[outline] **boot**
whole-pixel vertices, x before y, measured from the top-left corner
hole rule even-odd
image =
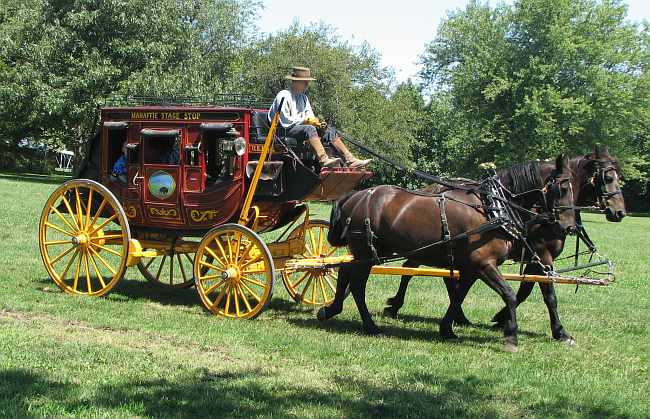
[[[336,141],[331,142],[337,150],[339,150],[344,157],[347,164],[350,168],[355,169],[360,169],[365,167],[371,163],[373,159],[366,159],[362,160],[355,157],[350,151],[344,143],[339,139]]]
[[[323,145],[318,137],[313,137],[309,139],[310,145],[314,150],[317,156],[322,167],[333,167],[341,163],[341,158],[332,158],[328,156],[324,149]]]

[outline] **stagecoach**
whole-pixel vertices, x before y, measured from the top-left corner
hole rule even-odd
[[[165,288],[195,287],[206,309],[217,315],[233,318],[252,318],[259,314],[271,297],[276,276],[281,278],[290,296],[296,301],[313,305],[324,305],[334,297],[336,269],[287,269],[285,261],[290,260],[335,256],[347,251],[331,247],[326,240],[328,221],[309,219],[309,202],[335,200],[372,175],[369,171],[344,168],[320,168],[308,145],[276,135],[277,118],[270,121],[267,114],[268,105],[243,96],[222,96],[209,101],[120,98],[102,109],[98,132],[88,143],[87,157],[74,178],[58,187],[46,201],[39,223],[39,246],[45,268],[56,285],[66,293],[99,296],[107,294],[119,283],[128,267],[136,267],[148,281]],[[126,174],[112,174],[113,163],[124,153],[126,157]],[[274,231],[274,240],[265,242],[259,234]]]

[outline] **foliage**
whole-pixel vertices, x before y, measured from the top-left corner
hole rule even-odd
[[[650,79],[647,72],[650,61],[650,35],[647,26],[633,24],[626,20],[626,6],[619,1],[571,0],[520,0],[511,5],[493,7],[474,1],[463,10],[452,12],[442,24],[434,41],[428,44],[422,59],[422,77],[433,96],[429,110],[438,122],[428,137],[434,147],[443,147],[443,170],[458,174],[476,174],[477,165],[483,161],[493,161],[502,166],[528,159],[548,157],[560,152],[583,153],[598,143],[608,144],[614,154],[624,157],[627,178],[650,178],[646,162],[650,160],[647,147],[650,131]]]

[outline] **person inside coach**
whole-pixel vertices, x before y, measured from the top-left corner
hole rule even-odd
[[[284,77],[292,82],[290,88],[281,91],[277,94],[269,111],[269,118],[272,119],[279,110],[280,114],[280,132],[284,131],[285,135],[302,141],[308,140],[323,167],[330,167],[338,165],[341,159],[328,156],[323,146],[332,144],[341,154],[350,168],[363,168],[370,163],[372,159],[362,160],[355,157],[343,142],[333,126],[328,127],[326,123],[316,118],[305,91],[307,90],[310,81],[316,80],[311,77],[310,69],[303,67],[293,67],[292,74]],[[282,109],[277,109],[284,98]],[[319,130],[323,132],[322,139],[319,135]]]

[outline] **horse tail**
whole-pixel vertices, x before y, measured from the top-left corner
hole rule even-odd
[[[329,243],[333,246],[344,246],[348,244],[346,234],[344,234],[345,230],[346,219],[343,218],[342,207],[357,191],[351,191],[336,201],[332,208],[330,215],[330,226],[327,237]]]

